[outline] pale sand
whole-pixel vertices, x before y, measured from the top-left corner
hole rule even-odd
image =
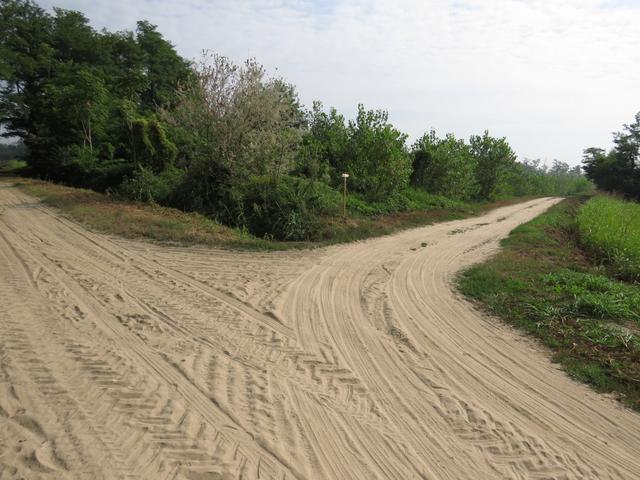
[[[287,479],[577,479],[640,478],[640,416],[574,382],[549,361],[549,353],[499,321],[481,315],[452,289],[455,272],[492,254],[511,229],[545,211],[557,199],[541,199],[496,210],[481,217],[440,224],[354,244],[304,252],[248,253],[154,245],[91,233],[6,184],[0,185],[0,478]]]

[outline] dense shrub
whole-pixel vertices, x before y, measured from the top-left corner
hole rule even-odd
[[[183,180],[185,172],[171,165],[161,172],[156,174],[151,170],[144,167],[139,167],[131,177],[127,178],[117,190],[118,193],[133,200],[166,205],[171,204],[176,190]]]
[[[246,225],[253,234],[260,236],[266,236],[282,240],[309,240],[317,238],[321,227],[318,216],[322,214],[336,214],[340,207],[340,194],[330,189],[326,184],[296,177],[285,176],[276,181],[267,176],[251,178],[246,187],[245,195],[243,200]]]
[[[57,178],[63,182],[73,186],[89,188],[101,192],[118,185],[128,176],[133,172],[133,166],[129,161],[121,159],[107,160],[102,160],[96,157],[88,148],[84,148],[77,146],[72,146],[61,150],[60,156],[61,164],[57,173]]]

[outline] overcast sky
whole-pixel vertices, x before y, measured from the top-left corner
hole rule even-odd
[[[391,122],[410,135],[411,141],[433,126],[439,134],[450,132],[462,137],[488,129],[494,136],[506,136],[520,157],[555,159],[578,165],[583,149],[590,146],[611,146],[611,132],[632,121],[633,115],[640,110],[640,0],[303,0],[41,0],[37,3],[46,8],[56,6],[83,11],[96,27],[112,30],[133,29],[138,18],[154,22],[184,57],[196,60],[205,48],[240,61],[251,56],[298,87],[301,99],[307,106],[317,99],[352,117],[358,103],[388,110]]]

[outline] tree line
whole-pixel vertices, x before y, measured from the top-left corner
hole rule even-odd
[[[628,125],[624,125],[622,131],[614,133],[613,139],[614,147],[608,152],[601,148],[593,147],[588,148],[584,151],[583,162],[583,167],[586,174],[601,190],[621,194],[630,199],[640,200],[640,111],[634,116],[634,122]]]
[[[202,213],[229,225],[247,228],[251,233],[285,239],[310,239],[318,235],[320,219],[339,214],[342,173],[349,173],[349,212],[360,216],[432,207],[435,199],[478,201],[521,195],[574,194],[590,187],[578,170],[556,161],[551,169],[536,161],[519,162],[505,138],[494,138],[487,131],[466,141],[451,134],[439,137],[432,129],[409,147],[406,136],[389,122],[387,111],[367,109],[361,104],[354,119],[346,119],[342,114],[317,102],[308,109],[301,104],[295,87],[280,77],[271,76],[255,59],[239,64],[216,54],[206,54],[200,63],[189,62],[149,23],[141,20],[134,31],[113,32],[93,30],[83,13],[55,8],[50,14],[30,0],[0,0],[0,120],[6,137],[19,137],[28,151],[26,157],[31,175]]]
[[[25,154],[25,146],[21,143],[16,144],[0,144],[0,162],[5,162],[16,159],[21,159]]]

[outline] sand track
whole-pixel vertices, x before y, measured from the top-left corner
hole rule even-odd
[[[496,478],[575,479],[640,478],[640,416],[568,379],[534,343],[496,321],[482,316],[455,293],[450,282],[458,270],[491,254],[511,229],[546,210],[555,200],[543,199],[496,210],[482,217],[435,225],[365,242],[313,251],[258,254],[151,245],[88,232],[5,183],[0,185],[0,478],[299,479],[489,479]]]

